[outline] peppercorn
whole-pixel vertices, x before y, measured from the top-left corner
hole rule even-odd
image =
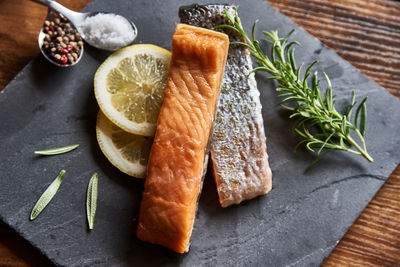
[[[60,57],[60,63],[64,65],[67,64],[68,60],[67,56],[64,55]]]
[[[73,59],[72,55],[68,54],[67,57],[69,62],[72,63],[74,62],[74,57]]]

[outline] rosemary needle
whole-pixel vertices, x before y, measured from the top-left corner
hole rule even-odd
[[[293,126],[293,131],[303,138],[296,146],[295,151],[299,145],[305,145],[306,149],[317,154],[316,160],[308,166],[307,170],[332,150],[341,150],[365,157],[368,161],[373,162],[372,157],[368,154],[364,137],[367,113],[366,102],[367,98],[363,99],[357,108],[353,123],[351,119],[352,110],[356,107],[354,90],[352,94],[351,103],[346,112],[341,113],[336,110],[334,98],[330,81],[327,75],[323,73],[328,86],[323,95],[320,88],[320,83],[316,71],[311,77],[311,86],[309,82],[311,68],[318,62],[313,62],[306,70],[304,76],[301,77],[302,64],[297,68],[294,57],[294,46],[299,42],[287,42],[293,30],[285,37],[278,37],[278,31],[263,32],[266,38],[261,40],[269,42],[272,46],[269,58],[261,49],[259,41],[255,39],[255,28],[257,21],[252,26],[251,40],[242,27],[236,10],[233,18],[225,9],[224,13],[232,25],[220,25],[219,28],[229,28],[237,32],[245,41],[230,42],[233,44],[246,46],[250,51],[251,55],[256,58],[258,66],[251,72],[267,72],[272,76],[267,79],[277,80],[279,86],[276,90],[282,98],[280,105],[291,112],[290,118],[297,118]],[[358,142],[354,139],[354,135]]]
[[[64,153],[71,151],[75,149],[79,146],[79,144],[75,144],[73,145],[62,147],[56,148],[44,150],[36,151],[33,153],[40,155],[56,155]]]
[[[91,178],[88,185],[87,194],[86,206],[88,225],[91,231],[94,227],[94,221],[97,207],[98,187],[98,174],[94,173]]]
[[[44,192],[36,203],[32,210],[30,215],[30,219],[31,221],[35,219],[45,208],[56,194],[63,180],[65,172],[67,172],[65,170],[61,170],[59,174],[55,179]]]

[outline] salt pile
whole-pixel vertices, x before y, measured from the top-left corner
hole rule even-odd
[[[133,42],[137,34],[135,30],[127,19],[119,15],[111,14],[100,13],[94,16],[88,17],[78,26],[79,30],[84,38],[89,44],[98,48],[109,50],[115,50],[119,48],[123,47]]]

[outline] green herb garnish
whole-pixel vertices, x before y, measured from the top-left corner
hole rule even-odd
[[[98,188],[98,174],[94,173],[91,178],[89,182],[87,193],[86,207],[88,224],[90,230],[94,229],[94,222],[96,211],[97,206]]]
[[[336,110],[332,87],[328,76],[324,73],[327,84],[327,88],[324,95],[321,92],[317,71],[311,76],[311,89],[309,85],[309,80],[311,69],[317,62],[313,62],[306,70],[304,76],[300,78],[300,71],[303,63],[297,68],[294,57],[294,45],[299,42],[287,42],[294,29],[287,36],[282,38],[278,36],[278,30],[269,32],[262,32],[267,38],[262,40],[266,41],[272,45],[270,57],[266,56],[260,46],[260,42],[255,39],[255,29],[257,21],[253,24],[251,40],[242,27],[236,11],[233,19],[225,9],[225,15],[233,25],[222,25],[218,26],[229,28],[237,32],[244,38],[244,42],[238,41],[230,44],[244,45],[249,49],[252,56],[256,58],[257,66],[252,72],[263,71],[273,75],[267,79],[277,80],[279,87],[275,89],[283,99],[279,104],[291,112],[290,118],[297,118],[292,130],[304,139],[296,145],[295,150],[302,144],[311,152],[317,152],[317,159],[311,163],[307,170],[332,150],[342,150],[365,157],[368,161],[373,162],[372,157],[368,154],[364,137],[367,113],[366,102],[367,98],[363,99],[356,109],[354,123],[350,122],[351,114],[356,105],[354,91],[353,91],[351,103],[346,112],[341,113]],[[349,133],[355,134],[361,144],[357,143]],[[286,105],[291,102],[291,106]]]
[[[57,148],[50,149],[38,151],[33,152],[36,154],[43,155],[56,155],[64,153],[71,151],[75,149],[79,146],[79,144],[75,144],[73,145]]]
[[[65,172],[67,172],[65,170],[61,170],[59,174],[55,179],[44,192],[36,203],[31,212],[30,216],[30,220],[34,220],[45,208],[56,194],[63,180]]]

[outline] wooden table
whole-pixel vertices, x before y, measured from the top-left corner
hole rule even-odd
[[[400,2],[385,0],[266,0],[271,4],[304,28],[351,63],[369,77],[384,87],[395,96],[400,97]],[[368,266],[400,266],[400,164],[324,263],[325,266],[349,265]],[[8,1],[0,0],[0,88],[4,88],[9,81],[35,56],[39,53],[37,42],[37,34],[46,15],[46,8],[26,0],[18,0]],[[4,225],[0,223],[0,266],[46,266],[51,265],[42,255]],[[58,1],[75,10],[79,10],[89,2],[89,0],[62,1]]]

